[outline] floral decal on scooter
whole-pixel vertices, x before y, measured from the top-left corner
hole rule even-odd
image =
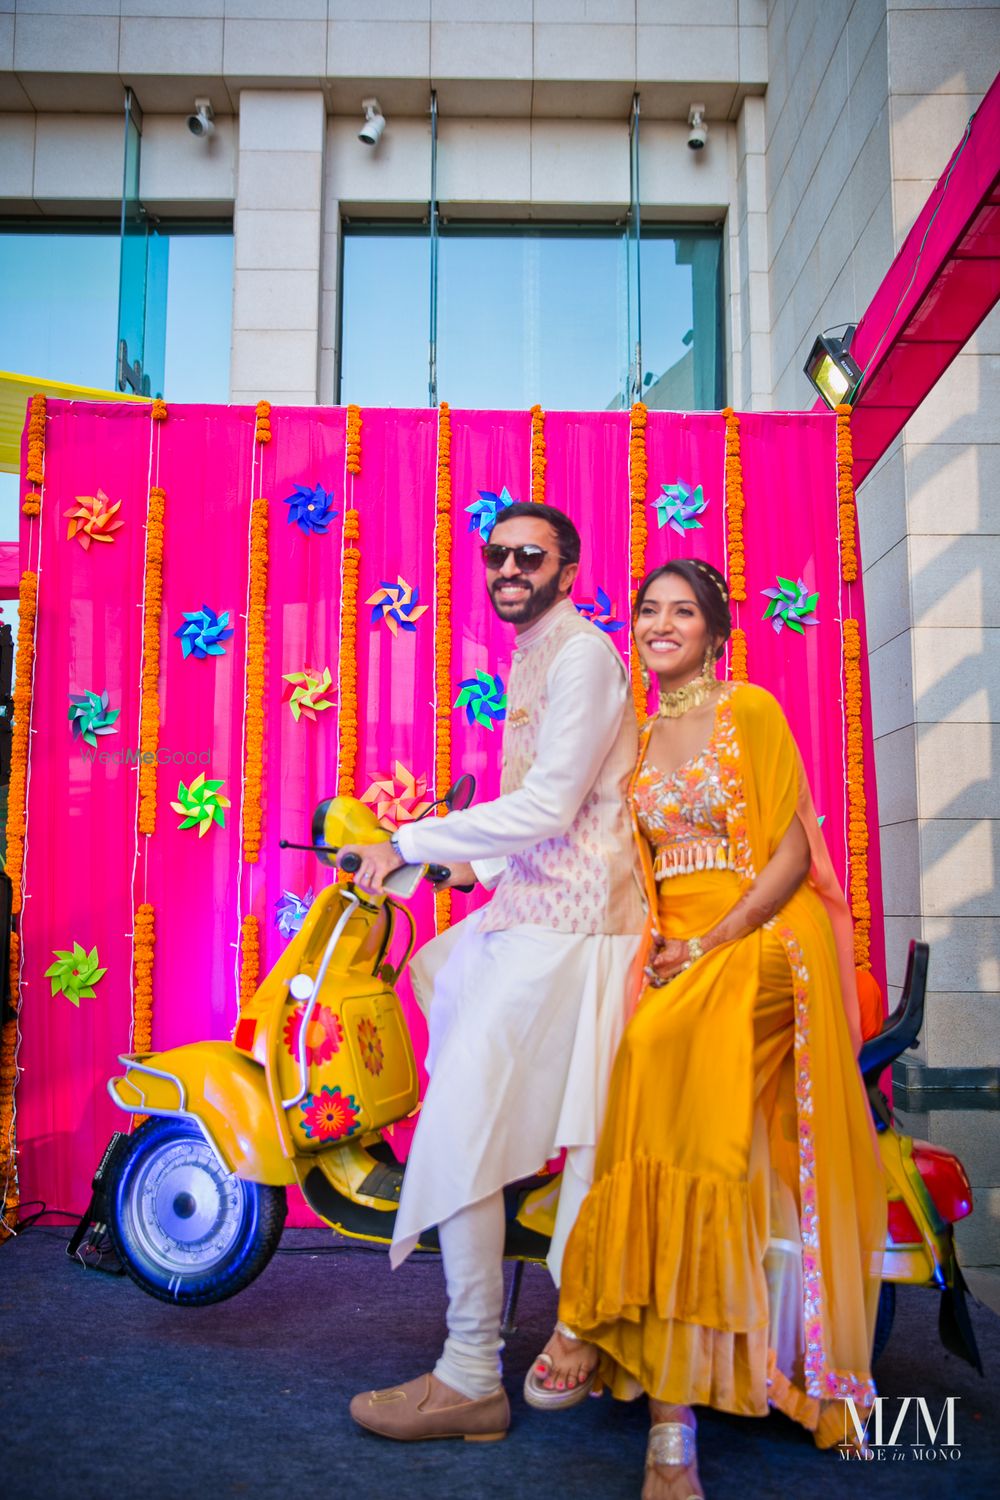
[[[323,1064],[338,1051],[343,1040],[343,1032],[339,1019],[329,1008],[319,1004],[315,1008],[309,1024],[306,1040],[306,1062],[310,1067]],[[298,1005],[285,1022],[284,1041],[288,1051],[293,1058],[298,1058],[300,1034],[304,1011],[304,1005]]]
[[[365,1067],[370,1073],[376,1076],[381,1073],[384,1063],[384,1053],[377,1026],[371,1019],[365,1018],[359,1023],[358,1035],[361,1057]]]
[[[308,1095],[301,1107],[304,1118],[303,1129],[307,1139],[323,1141],[336,1140],[353,1134],[359,1128],[359,1107],[353,1095],[343,1095],[339,1087],[324,1086],[317,1094]]]

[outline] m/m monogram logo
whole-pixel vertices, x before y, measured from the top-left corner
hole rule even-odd
[[[922,1461],[949,1461],[961,1459],[961,1446],[955,1439],[955,1409],[958,1397],[947,1397],[936,1423],[925,1397],[904,1396],[896,1398],[877,1397],[862,1419],[853,1398],[844,1398],[844,1441],[839,1450],[841,1458],[880,1462],[904,1460],[908,1457]]]

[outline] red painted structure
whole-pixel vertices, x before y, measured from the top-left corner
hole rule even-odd
[[[849,351],[865,373],[851,416],[855,485],[860,484],[961,349],[1000,298],[1000,74],[967,125],[967,129],[860,322]]]

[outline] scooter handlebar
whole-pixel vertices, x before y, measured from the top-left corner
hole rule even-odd
[[[339,858],[338,863],[339,867],[347,873],[355,873],[360,869],[362,861],[361,856],[355,853],[346,853]]]

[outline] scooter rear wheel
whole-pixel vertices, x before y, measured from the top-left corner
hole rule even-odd
[[[285,1189],[247,1181],[227,1172],[196,1125],[179,1117],[150,1118],[135,1132],[116,1164],[108,1190],[109,1230],[125,1271],[148,1294],[168,1302],[196,1307],[218,1302],[246,1288],[265,1267],[278,1245],[287,1212]]]

